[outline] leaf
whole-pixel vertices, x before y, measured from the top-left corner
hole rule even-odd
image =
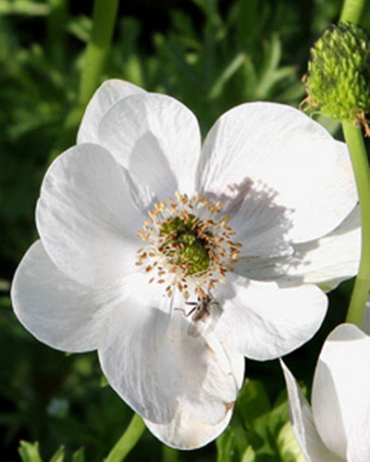
[[[83,462],[85,461],[84,452],[84,448],[82,447],[73,454],[72,461],[70,462]]]
[[[256,454],[252,447],[250,446],[248,446],[243,455],[241,462],[255,462],[256,460]]]
[[[224,433],[218,438],[216,442],[217,450],[217,462],[236,462],[240,459],[237,448],[237,444],[236,440],[239,432],[239,437],[242,436],[235,426],[230,425]],[[240,430],[245,433],[243,429],[239,427]]]
[[[247,380],[244,385],[237,401],[234,417],[231,424],[221,437],[217,440],[218,462],[238,462],[242,460],[245,462],[253,462],[256,457],[255,450],[262,448],[264,444],[255,428],[255,424],[260,425],[260,419],[264,417],[262,424],[266,429],[269,423],[270,404],[264,387],[260,381]]]
[[[230,61],[227,65],[223,71],[218,77],[216,81],[211,88],[209,95],[209,100],[219,98],[223,90],[224,86],[230,79],[239,69],[243,65],[245,61],[245,57],[244,53],[240,53]]]
[[[0,291],[9,291],[10,287],[10,282],[4,279],[0,279]]]
[[[236,412],[242,420],[247,428],[253,428],[253,422],[259,417],[269,412],[271,408],[267,393],[262,383],[258,381],[250,380],[246,380],[237,401]]]
[[[21,457],[22,461],[23,462],[43,462],[39,453],[39,446],[38,442],[32,443],[27,442],[25,441],[21,441],[20,444],[18,451]]]
[[[100,386],[103,388],[109,386],[109,384],[108,380],[105,376],[105,375],[102,374],[101,377],[100,382]]]
[[[52,457],[50,460],[50,462],[63,462],[64,458],[64,446],[61,446],[57,451]]]
[[[281,59],[282,49],[281,41],[277,35],[273,34],[269,43],[267,43],[264,50],[262,67],[258,84],[255,90],[256,91],[255,98],[266,99],[270,96],[272,87],[278,82],[294,75],[295,71],[294,67],[283,67],[279,68],[279,64]]]
[[[290,422],[287,422],[282,428],[279,433],[277,440],[277,444],[280,456],[284,462],[307,462],[303,455],[299,447],[293,432],[293,430]]]
[[[49,5],[40,3],[23,0],[17,0],[13,1],[7,0],[3,0],[0,4],[0,15],[13,15],[15,14],[33,16],[43,16],[48,14],[50,9]]]

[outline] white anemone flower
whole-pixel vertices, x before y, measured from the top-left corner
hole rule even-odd
[[[325,129],[297,110],[287,106],[263,102],[243,104],[224,114],[215,124],[202,145],[197,119],[183,104],[167,96],[147,92],[124,81],[110,80],[100,87],[88,105],[78,135],[77,145],[63,153],[50,167],[45,176],[35,215],[40,239],[29,249],[16,272],[12,289],[13,306],[20,321],[38,339],[55,348],[75,353],[97,349],[102,369],[112,387],[145,421],[149,429],[169,446],[186,449],[200,447],[218,436],[227,427],[244,374],[244,357],[262,360],[277,358],[299,347],[316,333],[327,311],[327,297],[314,283],[330,287],[357,272],[359,245],[359,227],[355,184],[346,144],[335,141]]]
[[[281,360],[288,391],[293,429],[298,443],[304,455],[308,462],[366,462],[370,460],[370,337],[357,327],[351,324],[341,324],[326,339],[317,364],[312,389],[312,410],[290,371]]]

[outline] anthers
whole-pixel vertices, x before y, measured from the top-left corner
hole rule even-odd
[[[155,203],[144,223],[144,229],[138,232],[138,236],[145,242],[145,246],[138,250],[137,266],[143,266],[146,272],[154,273],[149,281],[165,285],[165,290],[168,296],[172,297],[174,286],[182,293],[185,299],[189,299],[189,284],[191,283],[200,299],[204,299],[215,284],[224,282],[227,271],[232,271],[232,264],[238,260],[241,245],[232,239],[235,233],[228,223],[230,216],[221,216],[222,202],[212,203],[197,193],[191,198],[177,191],[174,198],[170,197],[167,202],[163,201]]]

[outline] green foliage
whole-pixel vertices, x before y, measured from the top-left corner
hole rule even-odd
[[[287,422],[281,429],[278,435],[277,442],[278,447],[280,456],[283,461],[288,462],[307,462],[303,455],[298,445],[294,435],[292,427],[290,422]]]
[[[43,462],[39,452],[39,445],[37,442],[32,444],[21,440],[19,451],[21,458],[22,462]],[[50,459],[49,462],[65,462],[65,451],[63,446],[61,446]],[[82,448],[74,453],[72,457],[71,462],[84,462],[84,452]]]
[[[217,440],[218,462],[303,462],[302,456],[292,434],[289,421],[289,413],[286,395],[280,396],[272,406],[266,391],[262,383],[258,381],[247,380],[241,392],[237,402],[234,416],[231,423],[227,429]]]
[[[49,14],[50,9],[48,4],[38,2],[30,0],[3,0],[0,4],[0,15],[13,15],[38,16],[43,16]]]
[[[227,14],[221,15],[218,0],[205,2],[199,0],[194,2],[205,16],[202,31],[197,30],[196,24],[185,13],[178,11],[173,12],[172,17],[173,28],[168,33],[157,33],[153,36],[155,57],[147,62],[139,62],[137,58],[137,41],[139,25],[132,20],[126,21],[121,25],[124,27],[122,48],[128,51],[127,56],[121,56],[117,74],[140,85],[170,94],[186,102],[198,116],[204,128],[208,129],[218,116],[232,106],[248,101],[259,100],[270,100],[296,104],[303,95],[303,87],[299,80],[296,66],[282,64],[282,41],[279,33],[271,29],[270,24],[254,24],[261,29],[253,34],[240,26],[240,11],[244,6],[244,1],[234,2]],[[261,4],[261,17],[267,17],[269,13],[268,8]],[[262,40],[257,39],[259,34]]]

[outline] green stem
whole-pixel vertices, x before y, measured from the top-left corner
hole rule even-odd
[[[59,137],[56,141],[54,148],[49,157],[49,164],[65,149],[72,144],[75,138],[78,125],[80,123],[85,107],[99,84],[99,82],[109,50],[112,38],[115,21],[118,9],[119,0],[95,0],[93,11],[93,26],[89,42],[85,53],[83,66],[81,75],[79,92],[76,104],[67,115]],[[49,0],[55,3],[64,1],[62,0]]]
[[[349,148],[357,185],[361,215],[362,229],[362,245],[360,265],[358,274],[356,278],[354,287],[348,311],[346,321],[361,326],[366,301],[369,293],[370,281],[370,171],[364,142],[361,129],[351,122],[342,122],[345,139]]]
[[[97,87],[99,82],[109,50],[112,38],[118,8],[119,0],[95,0],[93,11],[93,27],[88,45],[86,50],[80,84],[78,103],[82,106],[87,104]]]
[[[56,67],[62,70],[65,69],[66,59],[66,28],[68,17],[68,0],[49,0],[50,10],[47,25],[47,42],[50,58]]]
[[[128,427],[124,433],[110,452],[106,459],[104,459],[104,462],[122,462],[128,454],[133,448],[137,443],[142,435],[145,429],[145,425],[141,417],[135,414],[130,423]]]
[[[365,4],[365,0],[345,0],[343,5],[341,14],[340,18],[340,22],[351,22],[357,24],[359,23]]]

